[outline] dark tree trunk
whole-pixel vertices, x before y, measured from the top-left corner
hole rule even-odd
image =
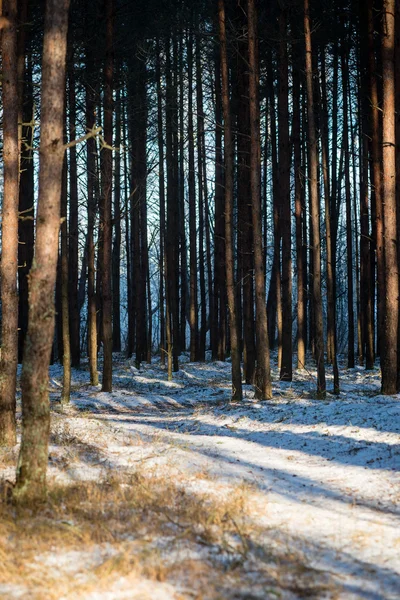
[[[279,201],[281,212],[282,256],[281,296],[282,312],[282,353],[280,369],[280,379],[286,381],[292,381],[292,270],[291,247],[291,210],[290,187],[290,165],[291,151],[289,137],[289,104],[287,35],[287,16],[285,7],[281,7],[279,15],[279,33],[280,37],[279,48],[279,79],[278,112],[279,150]]]
[[[224,121],[224,148],[225,170],[225,246],[226,268],[226,284],[230,323],[230,333],[232,368],[232,400],[242,400],[242,378],[240,362],[239,332],[238,332],[234,272],[235,272],[233,246],[233,150],[231,120],[229,90],[229,82],[225,14],[224,0],[218,0],[219,33],[221,58],[222,90],[222,101]]]
[[[102,269],[102,335],[104,357],[103,362],[103,370],[102,391],[111,392],[112,388],[112,300],[111,279],[112,257],[112,156],[113,94],[113,0],[106,0],[106,56],[104,70],[105,85],[104,102],[104,140],[108,147],[102,149],[102,223],[103,234]]]
[[[116,104],[115,133],[115,146],[116,150],[115,157],[114,190],[114,213],[113,217],[114,225],[114,235],[112,255],[112,294],[113,316],[113,352],[121,352],[121,311],[120,307],[121,301],[120,287],[121,251],[121,186],[120,182],[121,178],[121,125],[121,102],[120,83],[118,80],[118,85],[116,93]]]
[[[351,196],[350,179],[350,157],[349,136],[348,113],[348,67],[346,58],[348,51],[347,44],[343,44],[341,57],[342,77],[343,107],[343,140],[344,162],[345,188],[346,210],[346,237],[347,259],[347,294],[348,328],[348,360],[347,364],[348,368],[354,368],[355,364],[354,343],[355,339],[354,330],[354,309],[353,276],[353,247],[352,224]]]
[[[249,69],[249,106],[251,147],[250,148],[251,195],[254,244],[255,299],[256,305],[256,352],[257,356],[256,385],[255,393],[257,398],[264,400],[272,398],[272,392],[270,366],[270,352],[269,348],[265,284],[261,211],[260,184],[260,117],[258,91],[259,76],[258,72],[257,23],[257,16],[254,0],[248,0],[247,6],[248,10],[248,47]]]
[[[305,63],[306,82],[307,86],[308,134],[310,167],[309,165],[310,179],[309,189],[310,195],[310,207],[312,228],[313,272],[312,287],[315,334],[315,357],[317,365],[317,393],[319,397],[325,397],[326,389],[324,355],[323,322],[321,287],[321,253],[320,230],[320,211],[318,191],[318,153],[314,112],[314,100],[312,58],[312,50],[309,9],[309,0],[304,0],[304,16],[305,48],[306,52]]]
[[[79,367],[80,363],[80,315],[78,299],[78,266],[79,260],[78,197],[77,156],[77,149],[76,145],[72,145],[69,150],[69,171],[70,177],[69,182],[70,196],[69,219],[68,258],[68,276],[69,316],[70,338],[71,361],[72,367]],[[70,142],[74,142],[76,135],[76,102],[74,61],[73,56],[73,50],[71,49],[69,60],[68,79],[68,110],[69,138]]]
[[[200,362],[205,360],[207,320],[206,286],[205,281],[205,260],[204,243],[205,223],[204,214],[205,200],[204,196],[205,188],[205,182],[203,178],[203,160],[205,155],[204,144],[205,146],[203,95],[202,82],[201,53],[199,38],[197,35],[196,40],[196,51],[195,55],[196,69],[196,89],[197,111],[197,135],[198,143],[197,152],[198,160],[197,164],[198,184],[198,207],[199,249],[199,272],[200,294],[200,325],[198,355]]]

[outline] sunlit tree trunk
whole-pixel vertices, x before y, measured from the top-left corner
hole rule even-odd
[[[399,295],[398,282],[397,237],[396,193],[395,116],[395,76],[394,61],[395,31],[395,0],[384,0],[383,8],[382,64],[383,86],[383,122],[382,133],[383,183],[384,233],[384,270],[385,278],[383,340],[385,350],[382,362],[382,394],[394,394],[397,390],[397,348]]]
[[[54,331],[54,290],[57,268],[62,170],[64,154],[63,135],[63,124],[66,46],[69,0],[47,0],[46,7],[42,66],[41,123],[39,190],[38,213],[36,229],[35,256],[29,279],[29,321],[21,380],[22,398],[22,437],[14,495],[17,500],[24,502],[44,499],[46,491],[46,472],[48,460],[48,441],[50,421],[50,410],[48,392],[48,370]]]
[[[18,128],[18,110],[17,51],[17,0],[4,0],[2,17],[7,20],[7,24],[3,29],[1,41],[2,57],[3,146],[4,179],[2,217],[1,288],[2,317],[1,322],[0,394],[0,445],[11,446],[16,443],[15,401],[18,355],[18,306],[17,285],[18,251],[19,157]]]

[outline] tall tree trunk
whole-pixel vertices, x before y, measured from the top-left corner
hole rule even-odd
[[[164,285],[165,279],[164,266],[165,244],[165,192],[164,169],[164,146],[163,123],[162,89],[160,58],[160,43],[157,37],[156,56],[156,74],[157,96],[158,149],[159,161],[159,208],[160,230],[160,252],[159,267],[160,271],[159,282],[160,322],[160,352],[161,364],[165,364],[166,347],[165,330],[165,296]]]
[[[190,336],[190,361],[198,361],[198,310],[197,305],[198,301],[197,294],[197,242],[196,219],[196,201],[195,178],[194,139],[193,108],[193,35],[190,31],[187,48],[188,74],[188,167],[189,171],[188,176],[189,225],[190,263],[190,281],[189,312]]]
[[[18,235],[19,242],[18,247],[18,362],[22,364],[23,350],[28,324],[28,275],[32,264],[34,243],[34,170],[33,147],[34,117],[32,71],[32,63],[29,54],[25,62],[25,42],[23,37],[24,26],[22,26],[18,42],[19,50],[19,60],[18,64],[20,121],[21,122],[20,141],[21,148],[20,165],[19,208]],[[23,2],[21,18],[24,23],[28,17],[24,11],[27,7],[27,0]]]
[[[289,99],[288,76],[287,29],[287,20],[286,7],[281,6],[279,14],[279,79],[278,112],[279,150],[279,201],[281,212],[282,256],[281,296],[282,312],[282,355],[280,369],[280,379],[286,381],[292,381],[292,269],[291,246],[291,209],[290,186],[290,165],[291,151],[289,137]]]
[[[87,228],[88,242],[88,348],[90,381],[91,385],[97,386],[99,382],[98,376],[97,359],[97,304],[95,285],[95,252],[94,229],[96,210],[95,181],[96,175],[96,141],[94,137],[89,137],[86,143],[87,192],[87,215],[88,223]],[[86,127],[88,131],[92,130],[95,125],[95,118],[96,108],[94,90],[94,65],[92,52],[89,43],[86,48],[86,73],[87,81],[85,87],[85,109]],[[90,23],[90,18],[88,15],[87,19]]]
[[[350,179],[350,157],[349,136],[348,113],[348,66],[346,58],[348,51],[347,43],[343,44],[341,56],[342,76],[343,106],[343,138],[345,186],[346,212],[346,237],[347,259],[347,282],[348,286],[347,291],[348,329],[348,360],[347,364],[348,368],[354,368],[355,364],[354,343],[355,339],[354,330],[354,310],[353,277],[353,247],[352,224],[351,196]]]
[[[205,154],[204,147],[205,142],[204,125],[203,91],[202,84],[201,50],[200,47],[199,36],[196,36],[196,50],[195,54],[196,72],[196,89],[197,111],[197,137],[198,143],[197,150],[198,198],[198,212],[199,220],[198,224],[199,234],[199,272],[200,294],[200,324],[198,356],[199,360],[205,361],[207,322],[206,288],[205,281],[205,259],[204,244],[205,222],[204,218],[205,212],[205,200],[204,195],[205,187],[203,177],[203,159]]]
[[[339,395],[339,375],[337,357],[336,311],[335,293],[336,267],[334,263],[334,256],[332,226],[331,211],[331,193],[329,171],[329,133],[328,131],[329,121],[327,101],[326,77],[325,50],[323,46],[321,49],[321,117],[320,115],[321,129],[322,161],[325,205],[326,245],[326,273],[327,287],[328,343],[328,357],[333,365],[334,385],[334,393]]]
[[[218,0],[219,37],[220,41],[222,85],[222,101],[224,121],[224,147],[225,169],[225,242],[227,298],[228,302],[230,322],[230,333],[232,368],[232,400],[242,400],[242,378],[240,362],[239,332],[237,322],[236,300],[234,273],[233,232],[233,152],[229,89],[229,82],[225,12],[224,0]]]
[[[313,292],[313,306],[315,330],[315,357],[317,365],[317,393],[319,397],[325,397],[326,391],[324,356],[323,321],[321,286],[321,253],[320,230],[320,210],[318,192],[318,153],[314,112],[314,99],[312,57],[312,49],[309,8],[309,0],[304,0],[305,59],[305,68],[307,92],[308,139],[309,143],[310,175],[310,183],[309,187],[312,230],[313,272],[312,288]]]
[[[105,85],[104,102],[104,140],[108,147],[102,148],[102,193],[103,241],[102,264],[102,297],[103,301],[102,320],[103,354],[104,352],[102,390],[106,392],[112,392],[112,301],[111,278],[112,250],[112,156],[113,94],[113,15],[113,0],[106,0],[106,54],[104,70]]]
[[[270,368],[270,358],[266,306],[265,277],[264,269],[260,187],[260,118],[258,90],[257,22],[255,0],[248,0],[247,6],[248,10],[248,37],[249,81],[250,136],[251,140],[250,154],[252,219],[254,242],[255,297],[256,305],[256,349],[257,359],[256,382],[256,397],[263,400],[272,398],[272,392]]]
[[[304,269],[305,267],[303,259],[303,220],[305,217],[303,213],[302,194],[301,137],[300,96],[300,74],[296,64],[294,64],[293,73],[293,121],[292,132],[294,151],[295,201],[296,241],[297,292],[297,369],[305,369],[306,353],[306,333],[305,329],[306,321],[306,291],[304,288]]]
[[[395,99],[395,71],[394,67],[395,27],[395,0],[383,0],[383,11],[382,64],[383,86],[383,121],[382,134],[383,180],[384,236],[384,268],[385,280],[383,338],[385,351],[382,362],[382,393],[387,395],[397,393],[397,348],[399,295],[398,282],[397,237],[396,192]]]
[[[48,370],[54,331],[54,290],[57,268],[62,170],[64,154],[63,133],[66,46],[69,0],[47,0],[46,6],[42,64],[41,123],[39,187],[38,216],[36,227],[35,257],[29,278],[29,321],[21,380],[22,398],[22,436],[14,497],[21,502],[44,499],[46,491],[46,472],[48,460],[48,441],[50,421],[50,410],[48,392]]]
[[[172,352],[173,371],[179,371],[179,364],[178,360],[179,354],[179,305],[178,298],[179,282],[178,271],[179,261],[178,218],[176,196],[177,187],[175,163],[176,159],[176,137],[175,133],[176,123],[176,89],[174,88],[171,70],[170,41],[166,50],[166,152],[167,174],[167,212],[166,235],[166,256],[167,272],[166,276],[167,286],[167,322],[169,341],[168,353]]]
[[[73,367],[79,367],[80,363],[80,316],[78,298],[78,269],[79,259],[78,196],[77,155],[77,146],[73,144],[69,150],[70,196],[69,219],[68,260],[68,288],[69,304],[71,363]],[[71,48],[69,60],[68,79],[68,108],[69,138],[70,142],[74,141],[76,136],[76,103],[75,80],[73,49]],[[71,46],[73,43],[71,38]]]
[[[4,179],[2,217],[1,289],[2,316],[1,323],[0,393],[0,445],[11,446],[16,443],[15,401],[18,355],[18,302],[17,287],[18,253],[19,155],[18,132],[18,111],[19,107],[18,96],[17,65],[17,0],[4,0],[2,17],[6,19],[7,23],[2,32],[2,52],[3,82],[2,89],[3,111],[3,149]]]
[[[71,352],[69,298],[69,274],[68,231],[67,208],[67,177],[68,169],[66,156],[64,156],[62,179],[61,204],[61,238],[60,261],[61,283],[61,316],[62,344],[63,352],[62,356],[63,374],[63,383],[61,397],[61,403],[70,403],[71,381]]]
[[[184,129],[185,105],[185,88],[183,58],[184,53],[183,46],[183,32],[181,32],[181,37],[179,45],[179,224],[180,258],[181,289],[180,316],[180,345],[182,350],[186,351],[186,327],[187,305],[188,288],[187,281],[187,253],[186,230],[185,190],[184,153],[185,138]]]
[[[214,258],[214,308],[216,333],[216,346],[214,350],[213,358],[217,358],[221,361],[225,361],[226,351],[226,327],[227,321],[226,308],[227,304],[226,299],[225,245],[225,224],[224,201],[224,168],[222,150],[222,133],[223,129],[222,120],[221,64],[220,59],[220,53],[216,51],[215,64],[215,119],[216,123],[215,134],[215,219],[214,242],[215,255]]]
[[[368,12],[368,52],[369,82],[370,113],[371,121],[371,183],[372,190],[371,207],[375,217],[373,221],[373,237],[375,242],[377,277],[377,350],[383,359],[384,349],[382,342],[384,310],[383,302],[384,298],[384,272],[383,229],[382,166],[382,148],[381,113],[378,90],[378,77],[375,57],[374,42],[375,38],[374,7],[373,0],[367,0]]]
[[[121,101],[120,84],[119,80],[116,95],[115,143],[116,150],[115,159],[114,188],[114,213],[113,217],[114,225],[114,235],[112,255],[112,287],[113,323],[113,352],[121,352],[121,310],[120,306],[121,302],[120,293],[121,243],[121,182],[121,126]]]
[[[255,328],[253,272],[254,272],[253,236],[251,194],[250,139],[249,133],[250,129],[249,100],[248,95],[248,56],[246,15],[243,13],[239,48],[238,55],[238,76],[237,143],[238,180],[237,184],[238,206],[238,236],[240,243],[241,260],[242,268],[240,276],[243,292],[243,363],[244,377],[247,384],[254,384],[256,363]],[[244,10],[240,6],[240,14]]]

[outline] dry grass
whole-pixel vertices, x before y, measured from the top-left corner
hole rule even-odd
[[[0,585],[10,584],[27,592],[20,597],[33,599],[82,598],[91,591],[110,590],[122,577],[127,585],[144,580],[170,583],[191,591],[168,596],[176,598],[264,598],[265,589],[277,592],[295,590],[298,597],[318,597],[330,587],[321,575],[306,567],[299,557],[286,551],[278,555],[269,548],[265,532],[255,526],[248,517],[251,511],[252,490],[246,486],[238,486],[225,498],[185,490],[184,481],[173,481],[154,472],[138,473],[128,477],[115,477],[110,472],[101,483],[84,482],[72,485],[50,485],[47,504],[36,511],[19,509],[3,503],[0,508]],[[206,474],[200,473],[199,482]]]
[[[70,483],[50,481],[47,503],[35,510],[18,508],[5,502],[7,485],[3,482],[0,497],[0,598],[20,598],[34,600],[83,599],[96,591],[98,598],[111,590],[113,600],[119,598],[119,590],[138,590],[122,597],[143,600],[154,600],[156,585],[167,591],[161,598],[209,600],[265,598],[319,598],[335,596],[335,588],[326,576],[308,567],[303,556],[293,551],[290,542],[278,540],[279,536],[259,525],[257,503],[266,501],[251,486],[244,484],[233,487],[222,486],[205,471],[171,476],[169,467],[159,465],[150,469],[148,463],[136,462],[133,472],[99,470],[99,480]],[[107,451],[100,446],[101,434],[93,447],[66,419],[53,414],[51,439],[53,464],[60,475],[74,461],[97,462]],[[0,468],[5,469],[16,463],[17,454],[15,450],[0,454]],[[126,446],[146,444],[140,437],[126,441]]]

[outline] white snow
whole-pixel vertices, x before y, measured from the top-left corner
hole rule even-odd
[[[54,413],[50,451],[49,477],[65,481],[98,479],[108,470],[115,472],[133,471],[140,465],[183,477],[186,489],[228,496],[236,485],[244,481],[250,486],[252,497],[252,519],[267,530],[271,538],[303,554],[308,565],[327,574],[336,585],[334,598],[374,600],[400,598],[400,396],[384,397],[379,394],[379,371],[366,372],[361,368],[341,371],[341,393],[339,397],[329,394],[325,401],[315,399],[315,372],[294,372],[294,383],[280,383],[274,368],[274,400],[256,403],[251,386],[245,386],[245,399],[240,403],[229,403],[230,363],[191,364],[185,361],[173,381],[168,383],[166,370],[154,362],[137,370],[128,363],[117,364],[114,373],[114,390],[110,395],[87,385],[87,371],[74,371],[71,406]],[[155,585],[149,596],[148,588],[129,593],[122,579],[119,587],[112,592],[91,593],[85,598],[148,598],[157,599],[196,597],[189,592],[180,595],[170,582]],[[68,460],[68,445],[60,448],[57,438],[90,444],[88,460]],[[53,401],[58,397],[62,374],[60,366],[50,368]],[[67,569],[76,562],[76,557],[64,555],[57,568]],[[282,590],[281,598],[294,598],[298,596]],[[11,478],[9,467],[3,475]],[[97,561],[94,555],[84,560]]]

